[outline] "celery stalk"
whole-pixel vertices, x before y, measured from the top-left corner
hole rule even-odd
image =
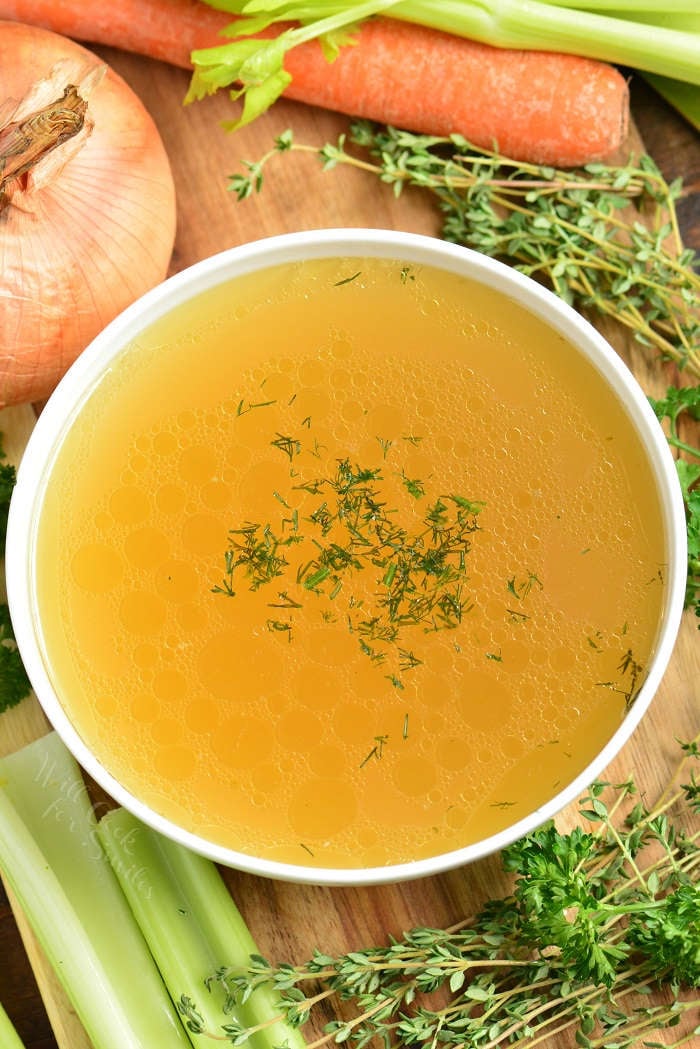
[[[184,1049],[188,1044],[184,1030],[97,836],[94,812],[78,765],[55,733],[51,733],[0,761],[0,870],[4,874],[96,1049]]]
[[[654,26],[653,31],[633,19],[627,10],[624,17],[590,11],[586,0],[579,0],[580,7],[561,6],[546,0],[482,0],[401,0],[387,12],[389,17],[419,23],[495,46],[520,49],[538,49],[580,55],[700,84],[700,40],[697,35],[680,29]]]
[[[647,73],[643,74],[648,83],[695,128],[700,132],[700,87],[669,78]]]
[[[212,1035],[222,1038],[222,1030],[234,1017],[224,1012],[224,992],[215,985],[206,990],[205,982],[222,966],[245,970],[258,949],[215,864],[157,833],[124,809],[114,809],[101,818],[97,831],[172,996],[190,1019],[186,1026],[193,1046],[202,1049],[212,1046]],[[250,1049],[270,1049],[284,1045],[292,1049],[303,1049],[305,1042],[299,1030],[280,1019],[279,1003],[274,992],[267,987],[257,990],[235,1010],[235,1018],[242,1027],[254,1029],[245,1043]]]
[[[590,11],[601,11],[622,17],[636,17],[643,14],[649,14],[653,19],[659,14],[677,13],[684,14],[696,14],[698,9],[697,0],[586,0],[582,4],[582,0],[544,0],[542,1],[557,6],[575,8],[583,7]]]
[[[696,46],[700,49],[700,0],[691,0],[691,6],[686,10],[677,6],[678,0],[669,0],[663,11],[647,9],[640,0],[629,0],[636,5],[632,11],[627,12],[629,17],[648,26],[672,29],[685,32],[694,36],[697,42]],[[695,128],[700,131],[700,86],[677,79],[677,73],[671,77],[661,76],[649,71],[642,74],[649,84]],[[648,0],[648,4],[660,4],[663,0]],[[621,0],[609,0],[619,7]],[[559,3],[566,0],[555,0]]]
[[[4,1049],[25,1049],[25,1048],[15,1028],[0,1002],[0,1046]]]
[[[205,0],[210,6],[244,16],[239,24],[234,23],[228,33],[231,43],[193,52],[192,59],[195,71],[190,99],[235,81],[256,92],[282,68],[283,53],[300,43],[326,33],[337,34],[353,26],[358,20],[381,12],[385,17],[409,21],[499,47],[546,50],[581,55],[700,85],[700,38],[695,30],[673,25],[646,25],[634,14],[660,14],[661,0],[552,0],[395,0],[345,0]],[[254,41],[241,39],[272,23],[300,20],[303,27],[285,32],[274,40]],[[669,0],[662,12],[696,13],[697,0]],[[265,107],[258,101],[253,107],[256,115]],[[273,90],[263,92],[268,103]]]

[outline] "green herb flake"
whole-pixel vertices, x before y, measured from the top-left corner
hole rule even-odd
[[[358,271],[353,274],[334,283],[334,287],[339,287],[344,286],[353,282],[361,276],[361,271]]]

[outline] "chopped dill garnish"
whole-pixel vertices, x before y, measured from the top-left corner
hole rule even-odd
[[[507,588],[509,592],[519,600],[524,600],[530,593],[535,585],[542,591],[543,585],[541,581],[535,573],[529,572],[526,578],[522,581],[518,582],[514,576],[507,581]]]
[[[248,402],[247,405],[243,398],[238,405],[236,413],[239,417],[255,409],[273,405],[273,404],[277,403],[275,399],[267,401],[254,403]]]
[[[274,490],[271,497],[291,514],[263,524],[247,522],[229,531],[229,545],[224,556],[225,576],[212,592],[233,597],[243,589],[254,590],[278,580],[285,580],[276,600],[268,602],[268,607],[302,609],[309,601],[340,602],[340,617],[345,616],[349,633],[355,635],[361,652],[379,667],[392,657],[391,671],[385,675],[396,689],[405,688],[400,674],[423,663],[402,641],[403,630],[419,626],[424,633],[455,629],[474,605],[467,589],[467,559],[483,504],[454,491],[427,500],[424,481],[397,473],[417,504],[409,525],[399,524],[398,509],[388,503],[389,488],[381,468],[355,462],[346,456],[338,459],[325,476],[301,477],[292,469],[311,448],[294,433],[276,432],[270,442],[289,459],[290,492]],[[267,629],[292,635],[288,623],[271,618]],[[392,446],[392,439],[376,437],[385,455]],[[295,508],[290,507],[291,493],[305,493],[294,496]],[[357,587],[369,598],[358,598]]]
[[[266,624],[269,631],[273,632],[286,633],[289,641],[291,641],[291,636],[292,626],[291,622],[272,619],[268,619]]]
[[[640,680],[644,672],[644,666],[635,659],[631,650],[627,650],[623,655],[617,669],[622,676],[620,681],[600,681],[595,683],[599,687],[603,687],[623,696],[626,709],[631,706],[641,686]],[[624,681],[627,676],[629,681]]]
[[[422,498],[425,493],[425,488],[424,484],[420,479],[407,477],[403,470],[401,475],[403,484],[406,489],[413,498],[418,499]]]
[[[340,287],[350,283],[354,281],[361,275],[361,271],[357,271],[352,275],[348,277],[342,279],[334,283],[334,287]]]
[[[413,652],[400,648],[399,649],[399,666],[402,671],[412,669],[422,664],[423,661],[415,656]]]
[[[301,442],[289,436],[277,433],[275,439],[270,442],[272,446],[279,448],[291,461],[295,455],[299,455],[301,450]]]
[[[367,755],[361,762],[359,767],[362,768],[373,758],[380,760],[383,755],[383,750],[389,739],[389,735],[379,735],[374,737],[374,745]]]
[[[302,607],[301,603],[289,597],[287,591],[283,591],[278,594],[279,601],[275,602],[268,602],[268,607],[279,608],[295,608],[297,609]]]

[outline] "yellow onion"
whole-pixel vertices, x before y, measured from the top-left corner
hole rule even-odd
[[[176,227],[175,190],[168,157],[155,123],[134,91],[100,58],[73,41],[46,30],[0,20],[0,353],[0,406],[45,400],[73,361],[101,329],[134,300],[166,277],[172,252]]]

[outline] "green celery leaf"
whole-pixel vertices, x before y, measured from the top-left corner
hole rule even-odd
[[[246,63],[263,46],[259,40],[242,40],[236,42],[192,52],[192,59],[194,70],[185,100],[185,104],[214,93],[219,89],[243,80]]]
[[[234,99],[238,97],[245,91],[243,111],[239,119],[235,121],[226,121],[223,125],[226,130],[234,131],[250,123],[267,110],[282,93],[291,81],[291,75],[281,69],[271,74],[263,83],[248,86],[240,91],[231,93]]]

